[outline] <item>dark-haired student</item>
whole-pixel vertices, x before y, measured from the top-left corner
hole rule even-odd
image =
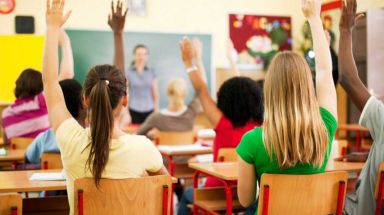
[[[125,65],[123,42],[123,34],[127,10],[123,11],[122,1],[118,0],[116,9],[114,9],[113,0],[112,3],[112,10],[108,20],[108,23],[112,30],[114,35],[115,58],[115,65],[125,73],[128,82],[129,90],[129,113],[131,117],[131,124],[142,124],[148,116],[153,112],[157,112],[159,103],[158,87],[156,75],[154,69],[148,67],[147,65],[149,53],[148,47],[143,44],[136,45],[133,50],[133,55],[134,59],[128,69]]]
[[[359,123],[363,126],[368,128],[373,139],[373,143],[364,167],[360,174],[358,181],[358,185],[355,193],[347,195],[345,206],[345,214],[350,215],[371,215],[375,214],[376,205],[375,196],[375,188],[378,170],[380,163],[384,161],[384,106],[382,102],[370,94],[358,76],[358,72],[353,55],[352,46],[352,32],[356,24],[356,20],[361,16],[356,15],[357,4],[355,0],[346,0],[347,3],[343,5],[342,16],[340,23],[339,63],[339,67],[341,72],[341,84],[357,107],[362,113],[360,117]],[[384,214],[383,209],[380,214]],[[383,68],[374,68],[378,70]]]
[[[85,123],[86,113],[84,106],[82,102],[82,87],[79,82],[73,79],[67,79],[59,82],[60,86],[62,90],[65,101],[66,106],[72,117],[76,119],[81,126],[85,127]],[[43,152],[59,152],[54,133],[51,128],[48,130],[39,134],[28,147],[25,155],[27,162],[32,163],[38,164],[41,160],[41,156]]]
[[[199,72],[201,69],[199,65],[194,65],[193,45],[188,38],[184,38],[181,42],[180,46],[182,59],[186,68],[189,77],[197,95],[202,105],[204,112],[211,123],[214,125],[216,134],[213,145],[213,151],[214,161],[217,161],[219,148],[235,148],[239,143],[243,134],[255,127],[260,126],[263,120],[263,110],[262,91],[257,82],[249,78],[243,77],[234,77],[224,82],[217,95],[217,104],[211,97],[207,85],[203,80]],[[183,195],[178,210],[178,215],[188,214],[188,210],[187,206],[192,200],[192,190],[188,189]],[[208,177],[205,184],[206,187],[211,187],[222,186],[221,182],[211,177]]]
[[[99,65],[90,69],[83,86],[85,107],[90,111],[90,124],[89,128],[83,128],[71,115],[66,106],[62,91],[59,84],[58,71],[58,37],[60,28],[66,21],[70,14],[63,15],[65,1],[55,0],[47,0],[46,22],[47,26],[43,62],[43,82],[51,127],[55,134],[60,151],[64,169],[67,177],[67,190],[70,208],[70,214],[74,214],[74,181],[79,178],[92,177],[97,187],[102,178],[118,179],[139,177],[145,175],[169,174],[163,165],[161,154],[150,140],[143,136],[129,135],[123,132],[118,125],[121,112],[125,110],[128,103],[126,79],[123,72],[113,66],[107,65]]]
[[[47,109],[43,92],[43,85],[41,73],[39,71],[32,69],[25,69],[19,76],[16,81],[16,86],[14,92],[16,99],[14,103],[5,109],[2,114],[2,123],[4,130],[4,143],[10,143],[9,140],[14,137],[23,137],[34,138],[39,134],[49,129],[50,125],[49,125]],[[62,64],[59,77],[60,80],[69,79],[73,78],[74,75],[73,70],[73,59],[71,46],[69,38],[64,30],[60,30],[59,41],[62,51]]]

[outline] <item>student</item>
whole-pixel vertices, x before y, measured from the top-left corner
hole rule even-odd
[[[262,92],[257,83],[249,78],[243,77],[235,77],[230,79],[223,83],[218,92],[217,97],[217,105],[211,97],[206,84],[201,77],[199,72],[200,66],[194,66],[193,46],[188,38],[184,38],[180,44],[182,58],[188,74],[205,113],[210,122],[214,125],[216,134],[213,145],[213,151],[214,161],[217,161],[219,148],[234,148],[238,145],[243,134],[256,126],[260,126],[263,119]],[[186,214],[188,210],[185,205],[192,201],[192,194],[191,190],[187,190],[183,197],[179,206],[178,214]],[[222,186],[222,183],[209,176],[204,186],[209,187]]]
[[[115,67],[108,65],[101,65],[93,67],[88,73],[83,87],[85,106],[90,110],[90,128],[84,128],[71,116],[66,107],[62,91],[59,85],[58,70],[58,37],[60,28],[66,21],[70,14],[62,15],[65,1],[53,0],[52,4],[47,0],[47,9],[46,16],[47,30],[44,50],[43,71],[43,80],[50,123],[55,134],[60,151],[64,168],[67,178],[67,189],[70,208],[70,214],[74,214],[74,180],[86,177],[93,177],[96,185],[99,186],[100,178],[107,178],[118,179],[136,177],[146,174],[153,175],[168,174],[163,164],[161,155],[151,141],[144,137],[125,134],[118,126],[118,119],[121,113],[127,105],[126,80],[123,73]]]
[[[4,143],[9,143],[10,138],[17,137],[24,137],[35,138],[40,133],[46,131],[50,127],[48,119],[48,115],[43,92],[43,85],[41,73],[33,69],[25,69],[20,75],[16,81],[16,87],[14,91],[16,101],[10,106],[5,109],[2,114],[2,124],[4,128]],[[70,79],[74,77],[73,68],[73,59],[70,41],[64,30],[61,30],[59,36],[59,43],[62,49],[62,64],[61,66],[59,80]]]
[[[153,69],[147,66],[149,52],[147,47],[142,44],[136,45],[133,51],[134,58],[131,65],[127,70],[125,67],[123,41],[123,34],[126,15],[128,8],[123,15],[122,1],[117,1],[117,7],[115,11],[112,0],[112,13],[109,17],[108,23],[113,31],[114,35],[115,53],[115,65],[120,69],[124,71],[129,84],[129,96],[130,100],[129,105],[129,111],[131,118],[131,124],[142,124],[148,116],[153,112],[157,112],[159,103],[158,89],[156,75]]]
[[[66,106],[72,117],[76,119],[79,124],[83,127],[85,127],[85,122],[86,112],[82,103],[82,86],[76,80],[72,79],[67,79],[59,82],[65,101]],[[25,155],[27,162],[37,164],[39,164],[41,160],[41,156],[43,152],[60,152],[60,151],[56,142],[55,136],[51,128],[48,130],[39,134],[34,140],[28,147]]]
[[[343,5],[342,16],[340,22],[339,66],[341,73],[341,84],[359,110],[362,111],[359,122],[361,125],[368,128],[374,141],[371,147],[366,164],[360,174],[357,185],[356,193],[348,194],[345,203],[345,212],[349,215],[373,215],[376,209],[375,192],[375,187],[377,178],[378,170],[380,163],[384,161],[384,107],[383,103],[370,94],[358,76],[358,72],[353,55],[352,46],[352,32],[356,24],[356,20],[363,15],[356,16],[357,5],[356,0],[348,0]]]
[[[310,25],[312,33],[316,58],[316,93],[313,85],[310,68],[302,56],[291,52],[283,52],[276,55],[270,65],[265,78],[264,89],[264,122],[262,127],[258,127],[245,134],[236,150],[239,156],[238,163],[238,187],[237,191],[240,203],[246,207],[255,203],[256,189],[256,182],[260,180],[263,173],[293,174],[312,174],[324,172],[332,148],[331,144],[337,128],[337,105],[336,93],[332,78],[332,64],[329,47],[326,40],[320,16],[321,0],[303,0],[302,10]]]
[[[199,109],[200,104],[196,96],[186,107],[184,101],[187,94],[187,86],[185,80],[180,78],[176,78],[171,80],[168,84],[167,88],[168,104],[167,108],[151,114],[140,127],[137,131],[137,134],[147,134],[151,129],[155,128],[160,131],[189,131],[193,130],[194,126],[195,117]],[[195,58],[198,65],[203,65],[202,54],[202,45],[200,40],[194,38],[193,43],[195,48],[194,53]],[[200,70],[202,79],[206,82],[205,72]]]

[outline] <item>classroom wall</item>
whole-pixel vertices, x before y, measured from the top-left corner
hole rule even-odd
[[[213,36],[213,58],[215,67],[222,67],[227,65],[225,54],[226,41],[228,37],[228,13],[243,13],[273,15],[285,15],[292,16],[294,44],[296,48],[301,40],[301,28],[304,21],[300,9],[301,0],[194,0],[190,1],[184,0],[147,0],[147,11],[148,15],[145,17],[128,17],[126,25],[126,30],[139,31],[162,32],[172,32],[211,33]],[[109,29],[106,19],[110,8],[109,0],[67,0],[67,8],[71,8],[73,12],[66,26],[67,28],[84,29]],[[14,34],[14,15],[33,15],[36,19],[36,34],[44,34],[45,28],[45,0],[16,0],[16,10],[8,15],[0,15],[0,34]],[[359,7],[358,10],[363,11],[373,7],[384,7],[384,0],[358,0]]]

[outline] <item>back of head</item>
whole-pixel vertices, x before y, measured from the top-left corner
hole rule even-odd
[[[217,95],[218,99],[217,104],[218,108],[223,112],[224,116],[228,118],[231,122],[234,127],[243,127],[249,122],[262,123],[263,119],[263,107],[262,90],[256,81],[246,77],[235,77],[225,81],[219,90]]]
[[[67,79],[59,82],[60,85],[63,92],[64,97],[67,109],[68,109],[72,116],[73,117],[78,120],[82,120],[79,118],[84,115],[80,112],[83,108],[82,99],[82,87],[79,82],[73,79]]]
[[[38,94],[43,91],[43,86],[42,77],[41,73],[36,70],[32,69],[28,69],[24,70],[19,76],[16,81],[16,87],[14,91],[16,99],[17,98],[25,98],[34,96]]]
[[[109,145],[112,134],[114,123],[114,110],[118,105],[122,97],[126,95],[127,86],[125,76],[120,70],[113,66],[107,65],[99,65],[90,70],[86,78],[84,85],[84,96],[89,99],[90,119],[91,140],[90,143],[90,152],[87,163],[95,179],[96,184],[98,185],[109,157]]]
[[[171,102],[177,106],[178,107],[180,107],[184,105],[184,100],[187,95],[187,88],[185,80],[181,78],[176,78],[171,80],[170,80],[167,86],[167,94],[170,102]]]
[[[302,56],[292,52],[282,52],[275,56],[270,65],[265,79],[264,88],[264,109],[265,107],[263,136],[266,147],[271,159],[275,152],[280,167],[290,167],[300,163],[309,163],[319,167],[323,164],[324,157],[328,139],[327,131],[321,117],[309,67]]]

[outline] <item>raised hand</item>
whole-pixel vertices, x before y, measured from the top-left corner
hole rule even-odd
[[[180,43],[180,46],[181,56],[185,66],[188,67],[192,67],[195,54],[192,43],[188,37],[184,37]]]
[[[51,5],[51,0],[47,0],[46,19],[47,28],[48,27],[60,27],[66,22],[70,15],[71,11],[67,12],[64,16],[63,13],[63,12],[65,4],[65,0],[52,0],[52,4]]]
[[[302,0],[302,11],[305,17],[308,19],[320,18],[321,8],[321,0]]]
[[[343,6],[342,13],[339,25],[341,31],[345,30],[348,31],[352,31],[352,30],[355,26],[358,20],[364,16],[364,14],[362,14],[356,15],[357,8],[357,4],[356,0],[347,0],[347,2],[344,2],[343,0]]]
[[[114,33],[121,33],[124,31],[124,27],[127,13],[128,12],[128,8],[125,9],[124,14],[123,12],[123,2],[120,0],[117,1],[116,11],[115,9],[113,1],[112,0],[111,7],[111,13],[113,14],[109,14],[108,19],[108,25],[110,26]]]
[[[194,57],[196,60],[201,59],[202,59],[202,50],[203,46],[199,38],[195,37],[192,41],[194,52]]]

